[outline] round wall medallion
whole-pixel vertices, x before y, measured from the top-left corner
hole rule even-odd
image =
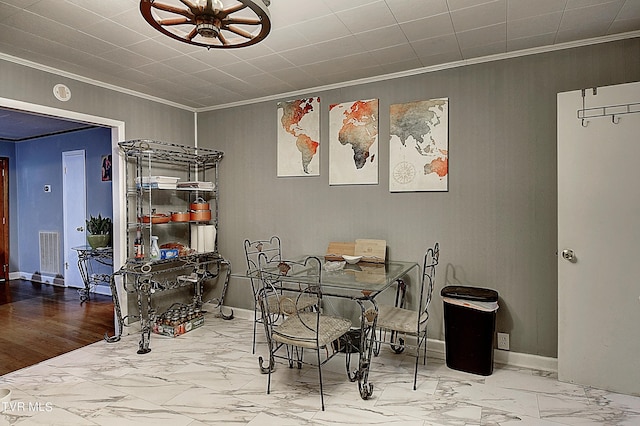
[[[56,98],[61,101],[68,101],[71,97],[71,92],[70,90],[66,85],[62,84],[56,84],[53,89],[53,93]]]

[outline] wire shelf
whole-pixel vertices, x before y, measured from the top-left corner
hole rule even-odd
[[[221,160],[224,154],[223,152],[211,149],[197,147],[193,147],[158,141],[145,139],[137,139],[121,142],[118,144],[123,153],[130,157],[139,157],[152,156],[155,160],[159,160],[174,163],[185,163],[203,165],[210,163],[215,163]]]

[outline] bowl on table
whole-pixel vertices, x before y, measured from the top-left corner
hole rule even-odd
[[[355,264],[359,262],[362,258],[362,256],[358,256],[342,255],[343,259],[349,264]]]

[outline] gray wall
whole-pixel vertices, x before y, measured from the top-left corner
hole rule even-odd
[[[459,283],[496,288],[501,295],[497,330],[511,333],[512,351],[555,357],[557,350],[556,205],[556,93],[564,91],[640,80],[640,39],[634,39],[475,65],[398,79],[309,94],[322,97],[321,132],[321,177],[276,178],[276,101],[198,114],[198,138],[200,145],[226,151],[221,167],[221,202],[219,244],[221,252],[232,261],[237,272],[244,268],[242,240],[279,235],[285,246],[285,253],[323,253],[329,241],[348,241],[357,238],[386,238],[389,258],[421,261],[425,248],[438,240],[443,248],[435,293],[445,285]],[[0,97],[125,121],[127,139],[152,138],[190,145],[195,138],[192,112],[0,60]],[[441,97],[449,97],[450,147],[449,193],[389,193],[387,176],[389,123],[388,110],[390,104]],[[380,184],[373,186],[328,186],[328,104],[370,98],[380,98]],[[226,304],[233,306],[252,307],[249,285],[233,277]],[[434,297],[430,336],[443,340],[440,296]],[[51,90],[56,83],[64,83],[73,91],[70,102],[56,101]]]
[[[640,80],[640,38],[451,69],[420,75],[308,94],[321,97],[321,173],[320,177],[276,178],[276,101],[197,114],[199,145],[224,150],[220,179],[221,207],[218,240],[221,253],[230,259],[236,272],[244,270],[243,239],[281,236],[285,254],[324,253],[329,241],[351,241],[357,238],[387,239],[389,258],[421,261],[425,248],[439,240],[442,250],[429,329],[430,337],[443,340],[441,289],[446,285],[461,284],[495,288],[500,294],[497,330],[511,334],[511,351],[553,357],[557,355],[556,93],[565,91]],[[388,187],[389,104],[441,97],[449,97],[449,149],[450,171],[448,192],[390,193]],[[379,98],[380,184],[363,186],[328,186],[328,104],[371,98]],[[232,277],[226,305],[252,307],[249,283]]]
[[[161,140],[188,145],[193,145],[195,131],[193,123],[193,112],[134,96],[85,83],[0,59],[0,97],[111,119],[125,122],[125,139],[145,138]],[[53,87],[59,83],[67,84],[72,94],[70,101],[65,102],[58,101],[53,94]]]

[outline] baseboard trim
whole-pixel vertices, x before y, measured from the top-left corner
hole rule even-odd
[[[494,349],[494,363],[514,367],[527,368],[552,372],[557,372],[557,358],[546,357],[535,355]],[[427,340],[427,352],[429,357],[445,360],[446,357],[445,346],[445,341],[430,339]]]
[[[535,355],[494,349],[494,363],[515,367],[528,368],[552,372],[557,372],[557,358],[546,357]],[[445,360],[446,356],[445,345],[445,341],[432,339],[427,339],[427,353],[429,357]],[[248,309],[232,307],[225,307],[233,309],[234,318],[250,321],[254,320],[254,311]],[[27,274],[14,272],[10,274],[10,279],[17,279],[34,280]],[[110,295],[110,289],[105,286],[96,286],[95,291],[97,294]],[[57,282],[53,282],[53,277],[43,277],[46,278],[52,278],[51,282],[44,281],[44,283],[56,285],[61,285]],[[129,327],[125,327],[124,332],[125,335],[135,333],[130,331]]]
[[[557,372],[557,359],[553,358],[523,353],[514,352],[494,349],[494,363],[508,366],[534,369],[552,372]],[[432,339],[427,339],[427,353],[428,357],[444,360],[446,360],[445,341]],[[254,314],[252,310],[237,308],[232,308],[234,313],[234,317],[240,319],[253,320]]]
[[[25,280],[58,286],[64,287],[64,278],[59,276],[43,275],[39,273],[38,274],[34,273],[16,272],[10,272],[9,277],[10,280],[14,280],[19,279]]]
[[[18,279],[30,281],[62,287],[66,287],[65,282],[63,277],[21,272],[13,272],[9,273],[9,280],[18,280]],[[109,285],[94,285],[91,292],[102,295],[111,296],[111,290]],[[67,287],[69,288],[79,289],[82,287]]]

